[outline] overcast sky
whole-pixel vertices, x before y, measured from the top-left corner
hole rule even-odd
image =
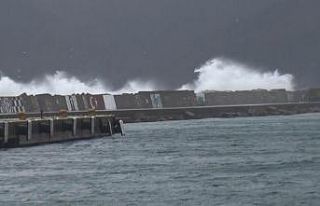
[[[27,0],[0,0],[0,71],[17,80],[26,81],[57,70],[63,70],[83,80],[99,77],[116,87],[121,87],[127,80],[135,78],[156,80],[166,88],[175,88],[184,83],[189,82],[194,78],[193,69],[214,57],[225,57],[237,60],[264,70],[270,70],[278,69],[282,72],[288,72],[295,75],[300,87],[311,87],[320,86],[320,21],[320,0]]]

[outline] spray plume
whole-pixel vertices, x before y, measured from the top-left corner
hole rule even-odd
[[[239,63],[233,61],[220,58],[216,58],[209,61],[199,68],[194,71],[198,76],[193,82],[182,85],[179,89],[187,89],[194,90],[197,92],[208,90],[240,90],[263,89],[276,89],[283,88],[289,90],[294,90],[294,85],[293,81],[294,77],[290,74],[280,74],[277,70],[273,72],[261,72]],[[61,95],[77,93],[90,93],[94,94],[109,93],[113,94],[130,93],[141,91],[150,91],[159,89],[154,82],[150,81],[134,80],[128,81],[120,90],[113,90],[105,86],[102,80],[96,79],[86,82],[82,82],[77,78],[69,75],[65,72],[61,71],[57,71],[56,73],[50,75],[46,75],[40,80],[35,80],[25,83],[15,81],[7,76],[0,74],[0,96],[10,96],[19,95],[23,93],[32,94],[48,93],[53,94],[61,94]]]
[[[190,83],[184,85],[179,89],[191,89],[197,92],[208,90],[241,90],[264,89],[277,89],[284,88],[282,89],[292,90],[294,89],[294,85],[293,81],[294,79],[293,75],[289,74],[281,74],[276,70],[272,72],[263,72],[253,69],[248,66],[229,60],[220,58],[216,58],[208,61],[204,65],[194,71],[198,74],[197,79]]]
[[[101,80],[95,79],[91,81],[85,82],[80,81],[77,77],[69,76],[66,72],[58,71],[51,75],[46,75],[40,80],[33,80],[29,82],[25,83],[15,81],[9,77],[4,75],[0,75],[0,96],[14,96],[19,95],[23,93],[32,94],[39,94],[43,93],[58,94],[63,95],[77,93],[88,93],[97,94],[108,93],[115,94],[127,92],[135,92],[143,90],[146,91],[154,90],[156,87],[150,82],[145,82],[137,80],[128,81],[123,88],[119,90],[115,90],[109,89],[105,86]]]

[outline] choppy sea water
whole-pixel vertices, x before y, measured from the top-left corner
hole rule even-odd
[[[212,119],[131,124],[126,125],[126,137],[117,136],[99,139],[6,150],[0,150],[0,205],[19,205],[23,204],[36,205],[320,205],[320,114],[308,114],[306,115],[224,119]]]

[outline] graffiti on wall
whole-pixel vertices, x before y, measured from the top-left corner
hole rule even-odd
[[[116,110],[117,108],[114,96],[112,95],[103,95],[103,98],[105,106],[105,110]]]
[[[68,110],[69,111],[79,111],[77,100],[76,96],[74,95],[69,95],[65,96],[65,97]]]
[[[206,101],[205,98],[205,94],[203,93],[197,93],[196,96],[198,104],[199,105],[204,106]]]
[[[25,112],[25,109],[22,103],[22,99],[19,97],[0,97],[0,113],[14,113]]]
[[[160,108],[164,107],[162,105],[161,97],[160,94],[150,94],[150,96],[152,103],[153,108]]]
[[[90,108],[95,109],[98,107],[98,102],[97,98],[93,97],[95,96],[90,96],[89,99],[89,104]]]

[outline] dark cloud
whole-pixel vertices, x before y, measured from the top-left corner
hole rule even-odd
[[[162,83],[164,87],[174,88],[193,79],[193,69],[210,58],[220,56],[231,58],[258,66],[260,68],[279,69],[284,72],[290,72],[296,76],[301,87],[308,87],[319,86],[320,44],[319,36],[320,32],[319,14],[320,1],[315,0],[202,0],[99,0],[0,0],[0,70],[13,78],[26,81],[35,77],[58,70],[64,70],[85,80],[95,77],[102,78],[116,87],[120,86],[129,79],[137,78],[144,79],[154,79]]]

